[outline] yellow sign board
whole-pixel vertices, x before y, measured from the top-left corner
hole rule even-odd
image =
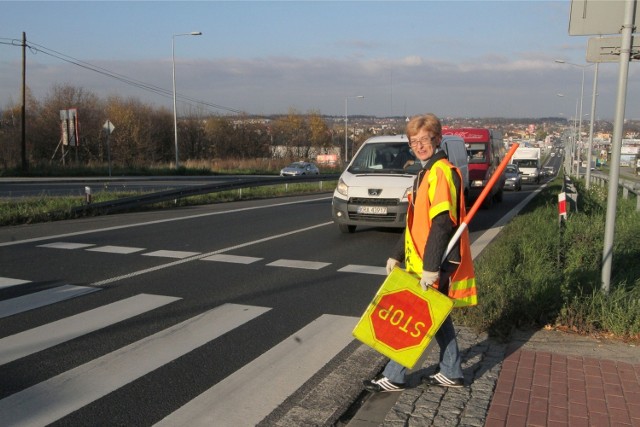
[[[411,369],[419,359],[433,337],[452,309],[453,301],[433,288],[423,291],[419,283],[419,279],[399,268],[395,268],[391,274],[385,280],[353,331],[354,337],[384,355],[404,366]]]

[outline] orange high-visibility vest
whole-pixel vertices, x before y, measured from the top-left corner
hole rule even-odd
[[[456,201],[456,190],[453,178],[454,169],[462,183],[462,178],[459,171],[446,159],[442,159],[435,162],[425,176],[415,192],[410,195],[405,236],[405,260],[406,270],[419,276],[422,274],[424,250],[432,224],[432,220],[440,213],[447,212],[452,222],[458,227],[466,215],[464,195],[460,193],[460,212],[458,212]],[[456,270],[452,275],[449,287],[448,296],[454,300],[454,307],[472,306],[477,304],[476,282],[471,253],[468,231],[466,228],[460,238],[460,257],[461,261]]]

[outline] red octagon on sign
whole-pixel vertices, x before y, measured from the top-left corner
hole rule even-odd
[[[401,290],[382,296],[370,316],[375,339],[396,350],[400,350],[419,345],[433,325],[429,303],[408,290]]]

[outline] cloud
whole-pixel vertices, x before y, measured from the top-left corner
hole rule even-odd
[[[240,110],[255,114],[285,113],[291,108],[304,112],[313,110],[330,115],[344,115],[344,100],[346,96],[364,95],[365,99],[350,104],[350,113],[384,116],[413,114],[429,110],[448,116],[485,117],[489,116],[520,117],[572,116],[580,88],[580,73],[578,69],[555,63],[545,55],[529,53],[515,58],[495,54],[457,60],[441,60],[412,55],[397,59],[381,58],[363,60],[319,57],[303,58],[275,56],[246,59],[232,58],[190,60],[182,58],[176,62],[177,92],[190,98],[225,107],[232,111]],[[30,58],[27,67],[27,83],[36,98],[43,98],[55,84],[68,84],[81,87],[102,97],[113,95],[136,97],[150,104],[171,108],[171,60],[127,61],[101,61],[93,65],[168,91],[169,95],[150,92],[96,72],[65,63],[46,63]],[[600,66],[598,117],[613,118],[617,68],[612,64]],[[1,81],[0,100],[4,106],[11,100],[18,100],[20,87],[20,63],[0,62]],[[640,77],[631,64],[629,76],[629,92],[627,104],[627,117],[638,117],[640,113],[638,90]],[[585,83],[584,106],[589,106],[592,80],[590,71]],[[227,114],[227,110],[211,108],[212,112]],[[555,95],[559,92],[567,92],[562,100]]]

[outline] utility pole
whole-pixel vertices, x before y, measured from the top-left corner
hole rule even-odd
[[[26,152],[26,34],[24,31],[22,34],[22,95],[21,118],[21,151],[22,169],[24,173],[28,170],[28,166]]]

